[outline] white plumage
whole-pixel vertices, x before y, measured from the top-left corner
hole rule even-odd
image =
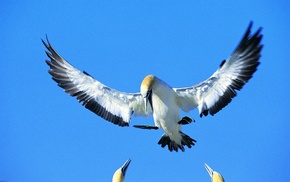
[[[43,42],[48,51],[46,52],[50,60],[45,61],[50,67],[49,72],[54,80],[70,95],[76,98],[84,106],[96,114],[109,121],[120,126],[128,126],[132,115],[139,116],[148,116],[153,115],[155,126],[138,125],[137,128],[155,129],[159,128],[165,130],[164,134],[158,143],[163,147],[167,146],[170,151],[181,149],[184,152],[184,146],[191,148],[196,141],[185,134],[181,132],[181,125],[190,123],[192,120],[188,117],[180,118],[180,109],[187,112],[197,107],[201,117],[209,114],[213,115],[219,111],[229,103],[231,102],[232,98],[236,96],[236,90],[240,90],[251,77],[256,70],[259,63],[260,53],[263,46],[261,44],[262,35],[260,33],[261,27],[252,35],[250,35],[250,30],[252,26],[252,21],[242,39],[233,53],[228,59],[223,61],[217,71],[208,79],[198,84],[184,88],[172,88],[165,82],[153,75],[146,76],[142,82],[139,93],[126,93],[115,90],[107,86],[96,80],[87,73],[82,72],[75,68],[65,60],[58,54],[47,40],[47,43]]]

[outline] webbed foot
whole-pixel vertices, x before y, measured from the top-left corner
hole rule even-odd
[[[181,137],[182,135],[181,145],[177,144],[176,142],[171,140],[169,136],[167,134],[163,134],[161,138],[158,143],[163,149],[166,146],[168,146],[169,151],[171,151],[171,153],[174,149],[177,153],[179,148],[183,153],[185,150],[184,146],[188,146],[186,147],[190,148],[195,145],[196,140],[192,139],[192,138],[185,134],[180,131]]]
[[[182,118],[178,123],[178,124],[183,125],[190,124],[192,121],[195,122],[195,120],[189,117],[186,116]]]

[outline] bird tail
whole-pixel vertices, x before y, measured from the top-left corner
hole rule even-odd
[[[161,139],[159,140],[158,144],[160,144],[163,149],[166,145],[168,145],[168,149],[172,152],[173,150],[177,152],[178,150],[178,148],[182,151],[184,152],[185,151],[184,146],[188,146],[186,147],[190,148],[195,145],[196,140],[193,139],[187,135],[180,131],[181,137],[182,137],[181,142],[181,144],[177,144],[175,141],[171,140],[169,136],[166,133],[162,135]]]

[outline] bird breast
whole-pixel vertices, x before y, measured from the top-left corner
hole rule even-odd
[[[174,113],[179,110],[179,109],[176,103],[176,98],[177,96],[173,89],[169,86],[164,84],[159,84],[151,91],[153,91],[152,100],[154,110],[154,114],[163,115],[161,116],[166,116],[168,112],[174,112]]]

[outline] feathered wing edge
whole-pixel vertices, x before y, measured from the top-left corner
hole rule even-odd
[[[145,110],[144,107],[143,99],[140,93],[125,93],[117,91],[106,86],[91,77],[88,73],[79,71],[66,61],[56,52],[47,39],[47,43],[42,40],[43,44],[47,49],[46,53],[50,60],[46,60],[46,63],[50,66],[49,74],[51,74],[53,80],[57,82],[60,87],[64,89],[65,92],[74,97],[86,108],[98,115],[104,119],[113,123],[120,126],[128,126],[133,113],[136,115],[148,115]]]
[[[231,102],[232,98],[237,95],[236,90],[240,90],[249,80],[257,69],[258,65],[260,64],[259,59],[261,56],[260,52],[263,46],[264,45],[260,45],[262,37],[261,33],[262,28],[260,28],[252,35],[250,35],[252,26],[252,22],[251,21],[245,33],[237,47],[233,53],[228,59],[223,61],[220,66],[218,70],[208,79],[201,83],[187,88],[174,88],[179,97],[179,103],[181,108],[185,111],[187,111],[197,107],[199,111],[201,118],[204,114],[206,116],[209,114],[214,115]]]

